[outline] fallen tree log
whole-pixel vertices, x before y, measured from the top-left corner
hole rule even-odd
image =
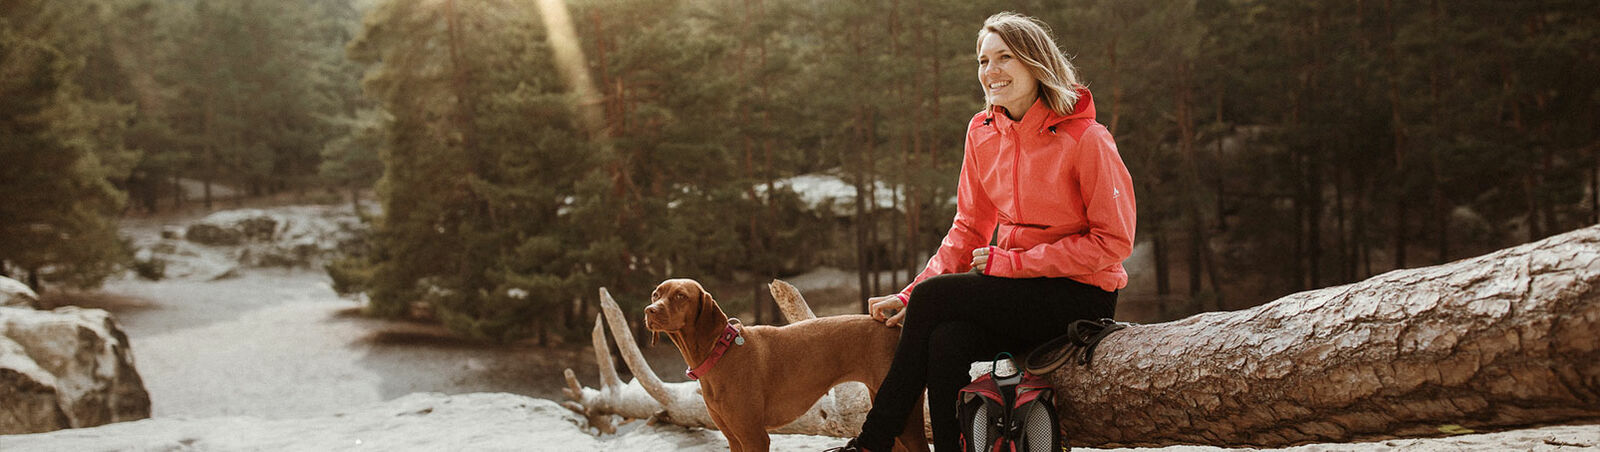
[[[1600,421],[1600,230],[1598,225],[1483,256],[1438,266],[1389,272],[1359,283],[1298,293],[1249,310],[1201,314],[1175,322],[1127,328],[1101,342],[1089,367],[1065,366],[1053,373],[1064,429],[1074,446],[1156,446],[1183,443],[1272,447],[1314,442],[1342,442],[1395,437],[1439,435],[1447,424],[1482,431],[1551,423]]]
[[[1433,267],[1393,271],[1359,283],[1298,293],[1248,310],[1203,314],[1168,323],[1134,326],[1110,336],[1097,348],[1090,367],[1065,366],[1052,373],[1064,432],[1072,446],[1155,446],[1181,444],[1275,447],[1314,442],[1340,442],[1459,433],[1444,426],[1488,430],[1567,422],[1600,422],[1600,225],[1475,258]],[[568,372],[568,407],[593,418],[611,414],[713,429],[695,383],[662,383],[642,360],[620,311],[602,288],[606,317],[629,365],[642,382],[619,383],[597,321],[596,350],[602,369],[602,389],[583,388]],[[832,395],[818,402],[807,415],[777,432],[843,436],[856,435],[870,400]],[[797,290],[777,280],[772,291],[786,315],[810,314]]]

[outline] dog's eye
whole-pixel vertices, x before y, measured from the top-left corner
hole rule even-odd
[[[682,293],[678,293],[673,296],[674,300],[678,300],[680,301],[684,299],[685,297]]]

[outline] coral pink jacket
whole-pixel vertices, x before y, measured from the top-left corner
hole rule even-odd
[[[916,284],[935,275],[969,271],[974,248],[989,246],[991,233],[997,236],[997,246],[992,246],[984,274],[1006,278],[1065,277],[1110,291],[1125,287],[1129,278],[1121,263],[1131,254],[1136,222],[1135,199],[1131,179],[1108,130],[1095,121],[1095,108],[1089,90],[1079,88],[1080,97],[1071,115],[1059,116],[1040,100],[1035,102],[1020,121],[1013,121],[997,109],[979,113],[970,120],[958,187],[957,211],[951,228],[923,271],[898,296],[906,302]]]

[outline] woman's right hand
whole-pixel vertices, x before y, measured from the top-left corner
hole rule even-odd
[[[897,327],[901,325],[905,317],[908,306],[896,295],[886,295],[888,296],[873,297],[868,299],[869,313],[874,319],[884,323],[889,327]]]

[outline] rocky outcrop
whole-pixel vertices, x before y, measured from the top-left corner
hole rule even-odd
[[[35,309],[39,308],[39,298],[36,293],[29,288],[26,284],[6,277],[0,276],[0,306],[28,308]]]
[[[68,306],[51,311],[0,307],[0,434],[30,433],[91,426],[148,418],[150,414],[150,400],[135,366],[127,337],[107,311]]]
[[[359,234],[367,228],[360,219],[346,209],[327,206],[291,206],[271,209],[242,209],[216,212],[183,227],[164,226],[158,235],[136,240],[140,249],[135,257],[142,261],[163,263],[166,277],[216,279],[237,275],[240,268],[263,267],[292,268],[317,268],[329,256],[359,243]]]

